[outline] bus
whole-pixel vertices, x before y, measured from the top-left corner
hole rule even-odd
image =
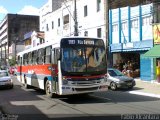
[[[55,94],[61,95],[84,94],[86,94],[101,91],[107,91],[108,87],[106,83],[107,81],[107,69],[106,52],[105,45],[103,40],[98,38],[80,37],[67,37],[61,38],[59,42],[55,43],[48,42],[23,51],[17,54],[17,79],[23,84],[25,88],[32,86],[45,90],[47,97],[51,97]],[[82,52],[84,60],[83,65],[79,60],[81,59],[74,59],[77,55],[78,52]]]

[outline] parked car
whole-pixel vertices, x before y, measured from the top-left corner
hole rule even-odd
[[[6,87],[13,88],[13,82],[7,70],[0,70],[0,87]]]
[[[117,69],[112,68],[108,68],[107,79],[107,83],[111,90],[116,90],[118,88],[127,88],[132,89],[136,84],[135,80],[131,77],[129,77],[125,75]]]

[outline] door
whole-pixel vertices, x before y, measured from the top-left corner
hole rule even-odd
[[[51,57],[52,55],[51,59],[52,57],[52,61],[51,64],[52,68],[51,73],[53,78],[52,83],[53,91],[56,92],[58,91],[58,59],[57,54],[59,57],[59,53],[56,52],[60,49],[56,48],[53,48],[55,49],[52,49]]]

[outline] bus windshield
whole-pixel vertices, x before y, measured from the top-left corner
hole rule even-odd
[[[103,70],[105,72],[107,70],[106,65],[106,56],[105,47],[100,45],[101,46],[95,45],[82,45],[77,44],[73,45],[65,45],[65,46],[61,48],[61,58],[62,74],[66,74],[64,73],[71,74],[75,73],[84,74],[84,73],[91,74],[102,74]]]

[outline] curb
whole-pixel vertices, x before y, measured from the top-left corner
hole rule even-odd
[[[136,91],[130,91],[127,93],[133,94],[142,95],[143,96],[147,96],[151,97],[160,98],[160,95],[155,94],[151,93],[140,92]]]
[[[160,85],[160,82],[157,82],[157,80],[146,81],[144,80],[134,78],[136,79],[133,80],[138,81],[147,83],[151,83],[155,84]]]

